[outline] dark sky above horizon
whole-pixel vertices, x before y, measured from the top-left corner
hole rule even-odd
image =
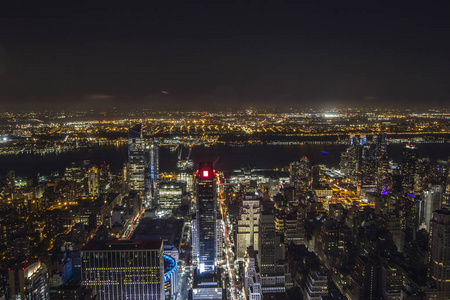
[[[339,1],[188,1],[182,3],[170,1],[150,1],[134,6],[124,2],[110,2],[106,5],[65,1],[50,5],[37,1],[31,2],[17,1],[0,9],[0,109],[52,107],[118,107],[153,106],[189,108],[255,105],[290,107],[298,108],[308,106],[318,107],[383,105],[407,107],[449,106],[450,78],[450,19],[448,15],[450,4],[400,4],[364,3],[346,5]]]

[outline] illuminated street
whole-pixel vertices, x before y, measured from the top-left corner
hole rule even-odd
[[[231,299],[241,299],[240,293],[238,287],[236,283],[236,277],[234,267],[234,255],[230,241],[230,237],[228,229],[230,226],[224,209],[222,204],[220,208],[223,219],[222,218],[223,225],[225,229],[224,234],[226,247],[225,250],[226,263],[228,274],[230,281],[230,293]]]

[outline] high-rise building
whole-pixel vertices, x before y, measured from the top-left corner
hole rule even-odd
[[[246,252],[248,247],[253,247],[254,251],[258,251],[259,235],[259,227],[260,205],[260,199],[253,197],[246,196],[248,197],[244,197],[243,202],[241,209],[240,214],[237,220],[236,239],[236,259],[244,259]]]
[[[298,161],[294,162],[290,164],[290,180],[296,190],[296,198],[300,195],[304,194],[308,191],[309,187],[310,175],[310,163],[308,158],[305,156]]]
[[[342,172],[352,180],[357,181],[358,179],[358,174],[360,170],[360,164],[361,146],[363,146],[365,142],[363,143],[358,136],[350,136],[350,147],[343,152],[341,154],[340,168]]]
[[[194,181],[193,172],[187,173],[189,172],[179,172],[177,175],[177,181],[185,183],[186,187],[186,192],[192,194],[193,194],[194,190]]]
[[[128,165],[129,171],[128,175],[129,179],[129,185],[130,189],[136,191],[140,192],[144,192],[145,188],[145,142],[143,138],[142,131],[142,124],[138,124],[128,130]]]
[[[284,259],[284,245],[281,244],[280,236],[275,233],[275,219],[273,213],[268,210],[262,210],[260,217],[260,222],[259,227],[260,233],[259,238],[258,265],[259,265],[262,293],[281,293],[285,292],[287,283],[286,280],[286,267]]]
[[[106,193],[111,188],[112,176],[111,171],[109,165],[101,165],[101,166],[98,171],[99,183],[99,193]]]
[[[376,142],[377,156],[377,181],[376,179],[377,191],[379,193],[385,194],[388,192],[389,176],[388,170],[389,168],[389,164],[387,150],[387,136],[384,132],[374,137]]]
[[[390,211],[383,215],[384,225],[389,232],[391,233],[393,241],[399,252],[403,251],[404,241],[404,231],[402,230],[401,217],[398,212],[392,211]]]
[[[48,276],[48,270],[45,264],[38,262],[30,264],[27,262],[14,268],[8,270],[10,295],[10,299],[39,299],[46,300],[50,299],[50,290]]]
[[[317,250],[319,257],[323,259],[326,265],[331,268],[340,266],[344,265],[348,260],[348,245],[351,240],[351,229],[343,223],[330,219],[324,222],[317,240]]]
[[[322,297],[328,296],[328,280],[326,275],[319,272],[311,272],[308,277],[303,293],[303,298],[309,300],[322,299]]]
[[[285,216],[284,237],[284,241],[287,246],[292,243],[297,245],[301,245],[306,243],[306,233],[304,227],[304,219],[301,213],[297,212],[297,213],[293,212]]]
[[[416,172],[417,158],[417,150],[415,146],[411,144],[406,144],[403,153],[403,160],[402,167],[403,181],[402,179],[403,192],[408,193],[413,193],[414,187],[414,180]]]
[[[196,216],[194,216],[191,222],[191,230],[192,250],[192,260],[193,262],[197,262],[198,260],[198,245],[199,241],[198,236],[198,228],[197,223]]]
[[[360,177],[360,181],[361,189],[366,192],[375,192],[377,180],[377,151],[376,147],[372,144],[365,144],[361,149]]]
[[[89,242],[81,252],[82,285],[92,289],[97,296],[99,300],[105,299],[153,299],[155,300],[164,299],[164,269],[163,246],[162,240],[123,240],[103,241],[97,240]]]
[[[256,266],[256,254],[255,250],[251,247],[249,247],[246,252],[245,258],[244,263],[245,261],[244,268],[244,294],[246,295],[246,299],[257,300],[262,300],[262,292],[260,279],[260,275],[257,271]]]
[[[218,262],[222,261],[223,257],[223,253],[222,249],[223,249],[224,238],[224,234],[225,230],[224,225],[225,224],[222,219],[222,215],[218,213],[216,221],[216,262]]]
[[[401,296],[401,291],[403,287],[403,275],[401,271],[394,263],[387,261],[381,268],[380,272],[381,278],[381,294],[384,299],[390,300],[403,299]]]
[[[275,237],[276,239],[275,224],[275,219],[273,213],[261,213],[259,226],[260,230],[259,243],[258,260],[260,272],[265,275],[270,275],[274,274],[274,270],[276,262]]]
[[[146,168],[145,175],[145,183],[146,187],[145,189],[147,201],[146,202],[147,206],[153,207],[159,204],[159,187],[160,183],[159,172],[159,146],[157,141],[152,138],[145,146],[145,164]]]
[[[418,195],[422,193],[423,190],[427,189],[429,184],[436,183],[433,179],[434,172],[433,167],[429,158],[427,157],[423,158],[417,159],[416,164],[416,172],[414,178],[414,180],[413,193]]]
[[[379,264],[378,260],[375,258],[363,256],[357,256],[355,259],[355,263],[349,279],[349,288],[347,296],[348,299],[366,299],[371,300],[380,299],[379,294],[379,280],[378,276]]]
[[[201,162],[199,165],[199,170],[196,179],[196,199],[197,211],[196,215],[197,235],[198,242],[196,242],[198,248],[197,251],[197,268],[199,276],[211,274],[214,274],[216,270],[216,243],[217,197],[215,172],[213,169],[213,164],[210,162]]]
[[[320,165],[313,165],[311,171],[312,183],[312,187],[314,188],[318,188],[321,186],[320,177],[320,169],[321,169]]]
[[[92,167],[88,170],[87,174],[88,180],[88,192],[90,196],[94,196],[94,197],[99,195],[99,179],[98,168],[96,167]]]
[[[15,170],[9,170],[6,177],[6,184],[10,189],[14,189],[16,184]]]
[[[437,299],[450,299],[450,211],[444,208],[445,209],[434,211],[430,225],[429,256],[428,259],[428,276],[436,282],[436,286],[438,291],[438,295]]]
[[[171,211],[180,207],[181,205],[183,195],[186,191],[186,186],[184,182],[169,181],[167,182],[161,182],[159,188],[159,208],[162,210],[166,210]]]
[[[433,212],[441,208],[442,204],[442,200],[443,192],[441,185],[434,185],[427,189],[428,190],[423,191],[423,195],[421,203],[422,205],[419,210],[419,217],[421,222],[424,226],[427,231],[431,230],[430,229],[430,224]]]

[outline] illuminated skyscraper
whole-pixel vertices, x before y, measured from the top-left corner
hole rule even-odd
[[[257,197],[246,196],[242,201],[243,203],[241,209],[240,214],[237,220],[236,239],[236,258],[243,260],[246,253],[248,247],[252,247],[256,251],[258,251],[259,239],[259,228],[260,206],[260,201]]]
[[[172,212],[173,209],[178,209],[181,205],[182,197],[186,190],[186,186],[184,182],[180,182],[174,181],[170,182],[164,182],[164,181],[160,183],[159,190],[159,209]]]
[[[294,186],[296,190],[296,198],[303,194],[307,192],[309,188],[310,174],[310,169],[311,171],[309,159],[305,156],[298,161],[294,162],[290,164],[290,179]]]
[[[361,149],[360,179],[361,189],[367,192],[374,192],[376,188],[377,170],[377,155],[375,146],[372,144],[365,144]]]
[[[385,194],[388,192],[389,176],[388,170],[389,166],[387,150],[387,136],[384,132],[382,134],[375,136],[377,153],[376,152],[377,158],[377,178],[376,182],[377,186],[377,192],[380,193]]]
[[[436,286],[438,291],[438,295],[437,299],[450,299],[450,211],[446,209],[434,211],[430,225],[430,231],[428,268],[429,268],[428,276],[436,282]]]
[[[411,144],[406,144],[403,153],[403,160],[402,169],[403,179],[402,184],[403,188],[403,192],[408,193],[412,193],[414,188],[414,178],[416,173],[417,157],[417,150],[415,146]]]
[[[197,262],[198,274],[201,275],[214,274],[216,265],[216,234],[217,207],[215,173],[211,162],[201,162],[199,165],[199,171],[197,175],[196,190],[197,218],[196,222],[197,228],[197,236],[198,242],[196,243],[198,248],[197,255]]]
[[[435,185],[428,188],[427,190],[423,191],[423,195],[421,203],[422,205],[419,210],[420,221],[425,227],[427,231],[430,231],[430,224],[433,212],[437,210],[441,209],[442,203],[442,197],[443,193],[441,185]]]
[[[40,299],[45,300],[50,299],[49,291],[50,292],[48,277],[48,270],[45,264],[38,262],[32,264],[26,263],[8,270],[9,279],[10,299]]]
[[[160,182],[159,177],[159,147],[158,142],[153,139],[149,139],[151,140],[146,144],[145,156],[145,160],[146,172],[145,170],[146,190],[147,206],[155,206],[159,204],[159,186]]]
[[[280,236],[276,234],[275,227],[275,219],[273,213],[268,209],[260,213],[259,226],[260,233],[259,236],[258,266],[259,265],[262,293],[280,293],[285,292],[286,286],[285,287],[286,281],[285,272],[286,267],[284,263],[284,246],[281,245],[280,240]]]
[[[87,174],[88,178],[88,192],[90,196],[98,196],[99,194],[99,178],[98,169],[97,167],[93,167],[89,169]]]
[[[129,178],[129,185],[131,190],[137,191],[144,192],[145,188],[145,143],[142,134],[142,124],[138,124],[128,130],[128,156]]]

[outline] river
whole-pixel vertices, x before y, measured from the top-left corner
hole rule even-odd
[[[325,164],[330,167],[338,167],[341,152],[347,147],[343,145],[309,144],[307,145],[265,145],[234,147],[226,145],[214,145],[210,147],[196,146],[192,149],[191,157],[195,163],[202,161],[216,161],[215,168],[222,171],[227,171],[243,167],[260,168],[279,168],[285,166],[294,161],[306,156],[311,160],[311,164]],[[45,175],[55,171],[61,172],[73,162],[88,160],[97,165],[104,163],[109,164],[112,170],[119,170],[127,159],[127,147],[104,146],[93,148],[59,154],[49,154],[44,156],[27,154],[17,155],[6,155],[0,156],[0,177],[5,177],[8,170],[16,170],[16,176],[31,177],[37,174]],[[448,159],[450,151],[450,144],[418,144],[419,157],[429,157],[433,161],[440,159]],[[172,152],[168,148],[160,147],[160,172],[171,172],[176,170],[177,152]],[[390,144],[388,148],[389,157],[396,162],[401,162],[402,144]],[[183,152],[183,159],[187,154],[186,148]]]

